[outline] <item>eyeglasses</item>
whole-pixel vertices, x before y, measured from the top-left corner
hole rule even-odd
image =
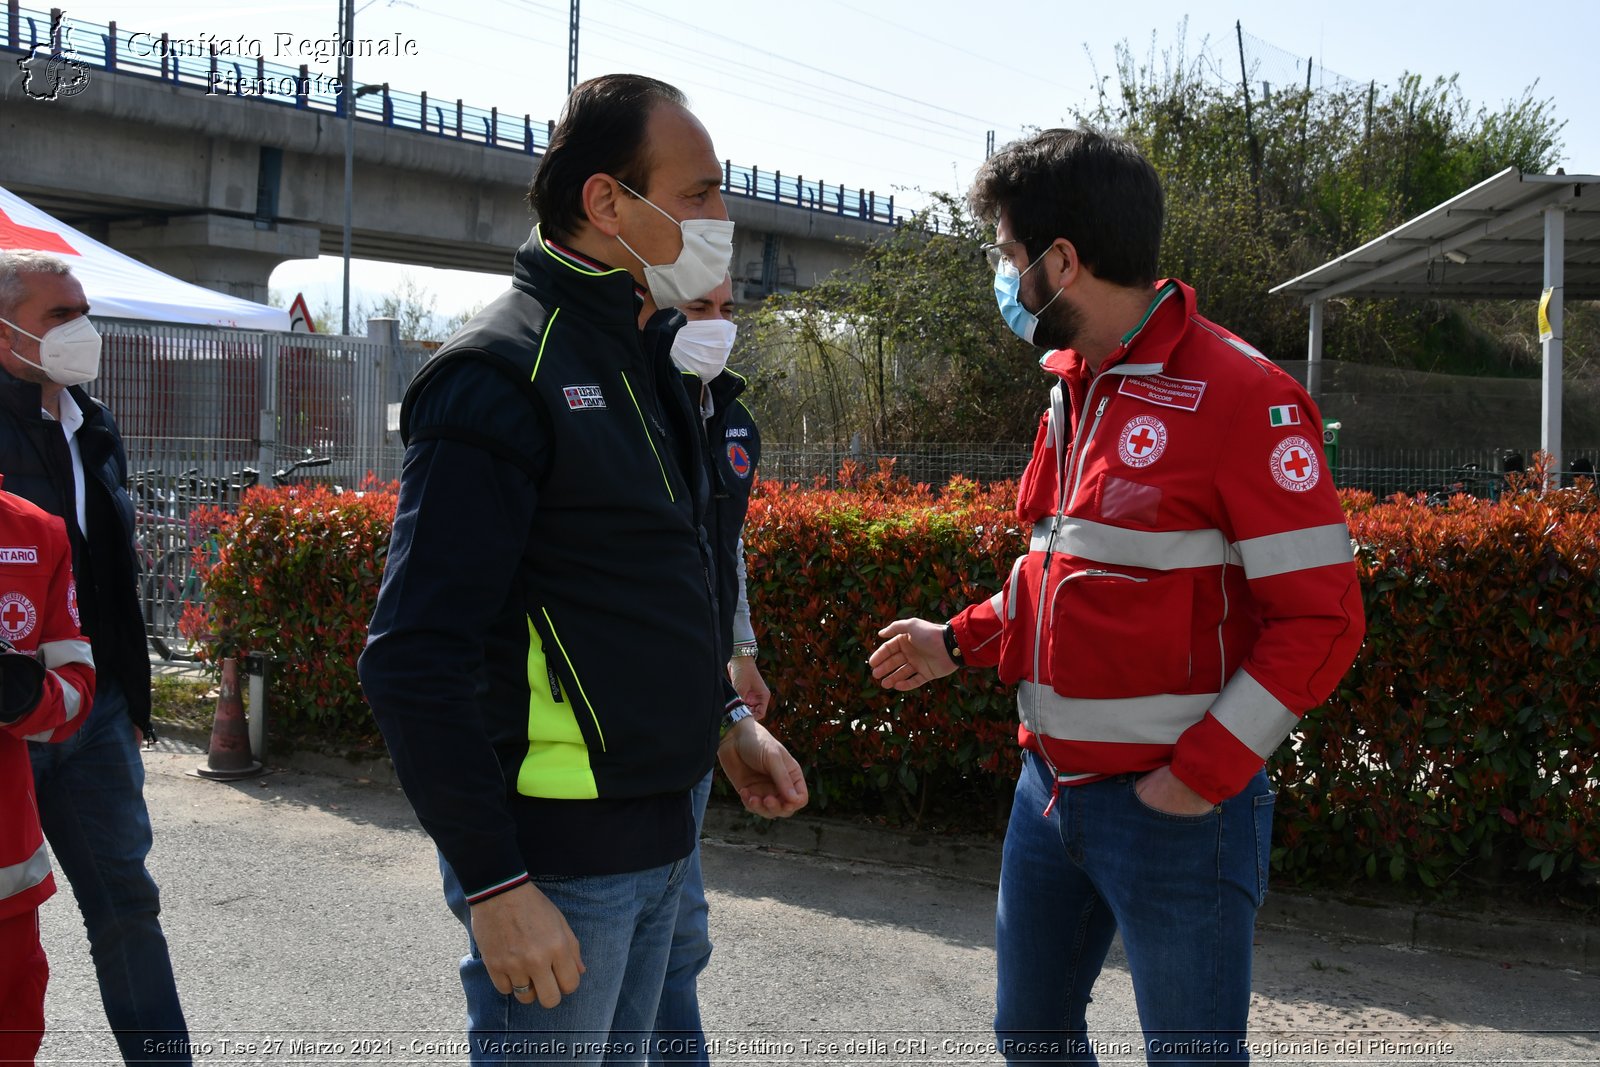
[[[1025,239],[1012,239],[1002,242],[981,244],[980,250],[985,257],[991,270],[998,273],[1009,267],[1013,273],[1016,269],[1003,249],[1014,244],[1024,243]]]

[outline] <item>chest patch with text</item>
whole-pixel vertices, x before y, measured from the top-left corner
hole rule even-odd
[[[570,410],[582,410],[603,409],[607,406],[602,391],[598,385],[570,385],[563,388],[563,394]]]
[[[1206,388],[1206,382],[1174,378],[1164,375],[1123,378],[1119,386],[1119,393],[1159,405],[1189,411],[1197,411]]]

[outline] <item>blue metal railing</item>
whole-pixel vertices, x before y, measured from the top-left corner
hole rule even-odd
[[[87,68],[156,79],[172,84],[273,105],[344,116],[347,102],[354,99],[354,119],[535,156],[547,149],[554,122],[467,105],[461,100],[395,90],[385,84],[358,95],[342,91],[336,76],[321,71],[266,62],[263,55],[234,53],[233,46],[241,43],[264,53],[263,42],[244,39],[214,41],[123,30],[114,21],[104,26],[65,18],[60,8],[45,12],[22,8],[18,0],[6,0],[6,24],[0,48],[25,53],[43,46],[53,58],[76,62]],[[913,213],[896,208],[893,195],[879,197],[874,191],[727,163],[724,167],[724,193],[888,225],[908,222]]]

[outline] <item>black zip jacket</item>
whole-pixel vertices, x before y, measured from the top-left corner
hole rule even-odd
[[[5,475],[5,489],[64,519],[69,534],[82,632],[90,639],[98,677],[116,679],[125,694],[130,718],[149,738],[155,736],[150,721],[150,664],[138,591],[139,568],[134,545],[134,505],[126,489],[127,459],[120,431],[108,408],[76,385],[67,390],[85,415],[77,436],[84,471],[88,536],[79,528],[71,454],[60,424],[41,413],[41,386],[16,378],[0,368],[0,474]]]
[[[760,457],[760,436],[750,411],[739,398],[747,386],[744,377],[726,369],[709,383],[713,413],[704,423],[708,471],[712,489],[707,525],[716,551],[716,574],[720,627],[720,652],[724,661],[731,658],[734,620],[738,599],[739,554],[753,480]],[[702,386],[699,377],[685,372],[683,379],[691,396],[699,398]]]
[[[537,232],[517,254],[513,286],[449,341],[412,382],[402,406],[401,427],[407,450],[388,564],[359,673],[407,795],[473,903],[518,884],[528,875],[618,874],[673,862],[694,846],[688,791],[711,767],[727,692],[714,587],[715,560],[703,529],[709,494],[698,419],[670,361],[670,344],[683,316],[660,311],[641,334],[636,322],[641,300],[630,277],[541,240]]]

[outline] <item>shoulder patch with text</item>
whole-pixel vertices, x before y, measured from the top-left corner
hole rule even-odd
[[[1319,482],[1320,468],[1316,450],[1306,438],[1297,435],[1284,438],[1271,453],[1270,467],[1273,478],[1280,487],[1291,492],[1303,492],[1311,489]]]
[[[605,409],[607,405],[599,385],[570,385],[563,388],[563,393],[570,410]]]
[[[0,546],[0,564],[36,564],[38,560],[38,552],[35,546]]]
[[[735,474],[742,479],[750,477],[752,464],[748,453],[744,447],[737,443],[728,443],[726,447],[726,454],[731,468]]]
[[[1180,379],[1158,374],[1148,376],[1124,377],[1119,386],[1119,392],[1155,404],[1190,411],[1198,410],[1207,382]]]

